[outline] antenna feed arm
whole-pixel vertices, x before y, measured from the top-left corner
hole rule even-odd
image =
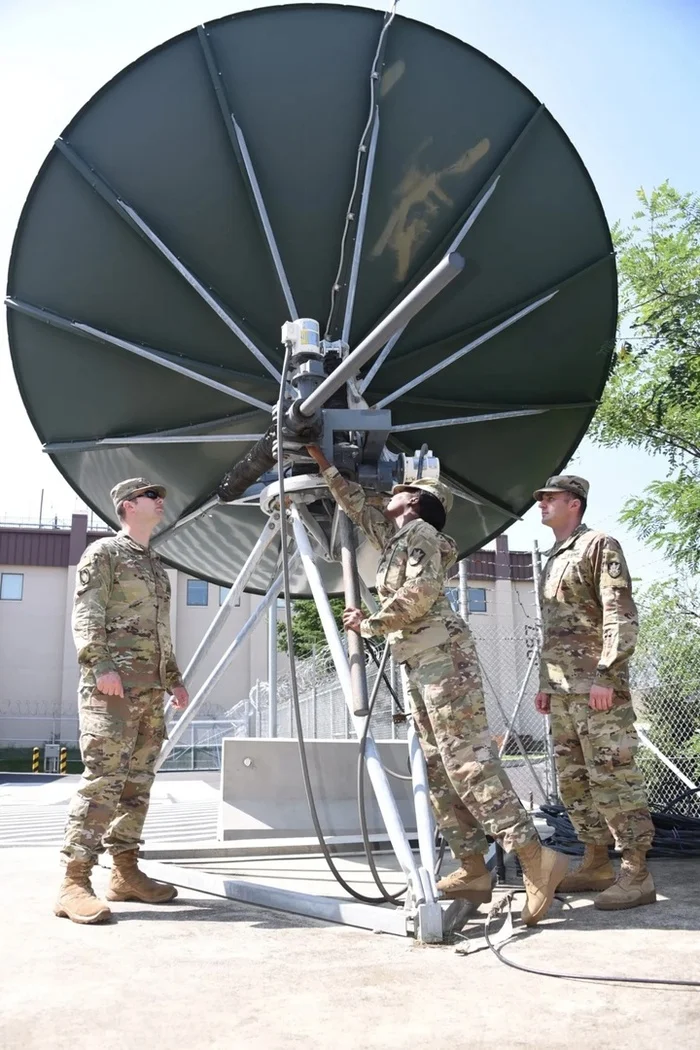
[[[297,399],[291,403],[285,414],[283,425],[283,438],[298,442],[304,445],[314,445],[319,443],[323,433],[323,416],[321,411],[317,411],[310,416],[301,415],[301,400]]]
[[[282,424],[282,452],[294,456],[301,454],[306,458],[306,446],[318,444],[322,438],[323,430],[323,418],[321,412],[314,413],[313,417],[304,417],[298,411],[301,401],[297,398],[285,411]],[[275,436],[273,451],[277,456],[276,419],[276,408],[273,413]]]
[[[261,476],[274,468],[276,461],[274,450],[275,434],[274,427],[270,427],[267,431],[232,469],[224,475],[216,489],[216,494],[222,502],[231,502],[242,497],[248,487],[256,483]]]
[[[273,413],[273,422],[266,432],[234,467],[224,475],[216,489],[216,494],[222,502],[231,502],[242,497],[248,488],[256,483],[260,477],[276,468],[278,460],[276,414],[276,409]],[[309,418],[301,416],[296,410],[300,401],[294,401],[285,413],[282,430],[283,455],[298,456],[307,459],[306,446],[317,444],[323,432],[323,420],[320,412]]]

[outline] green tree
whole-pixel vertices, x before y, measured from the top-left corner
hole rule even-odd
[[[293,602],[292,613],[292,631],[295,655],[300,658],[306,658],[319,651],[327,645],[319,614],[315,602],[311,599],[300,599]],[[342,614],[345,604],[343,598],[335,598],[330,601],[337,627],[342,631]],[[278,625],[278,648],[284,652],[288,652],[288,642],[286,624],[281,622]]]
[[[628,502],[621,517],[645,541],[661,551],[679,566],[696,571],[700,565],[700,274],[700,197],[680,193],[665,182],[648,195],[640,189],[638,196],[641,205],[630,228],[616,226],[613,233],[618,255],[621,340],[603,400],[590,431],[594,440],[608,448],[626,444],[668,457],[669,469],[666,479],[652,483],[640,496]]]

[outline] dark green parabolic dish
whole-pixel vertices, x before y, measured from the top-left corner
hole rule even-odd
[[[586,169],[561,128],[533,95],[503,69],[468,45],[420,23],[398,16],[388,31],[378,94],[380,124],[350,343],[352,348],[441,256],[497,174],[495,191],[458,249],[467,260],[462,274],[410,323],[366,393],[370,405],[536,299],[556,290],[551,300],[390,405],[395,423],[417,422],[400,440],[411,451],[428,442],[446,474],[482,502],[457,499],[447,527],[466,554],[502,531],[531,505],[533,488],[565,465],[586,430],[608,373],[616,318],[616,273],[608,225]],[[369,76],[384,18],[381,12],[342,6],[299,5],[257,10],[209,23],[205,29],[227,101],[243,133],[299,314],[325,325],[361,138],[369,113]],[[197,30],[189,31],[145,55],[114,78],[80,112],[61,136],[236,318],[274,366],[281,365],[280,329],[289,314],[259,222],[230,140]],[[9,279],[9,297],[166,354],[269,404],[277,398],[278,383],[179,272],[54,147],[35,180],[16,235]],[[127,436],[202,424],[202,433],[261,433],[270,415],[115,346],[9,308],[8,323],[15,370],[27,410],[43,443]],[[248,444],[123,445],[52,454],[55,464],[88,505],[116,525],[108,490],[120,479],[140,475],[168,486],[167,525],[202,504]],[[260,532],[264,518],[256,506],[228,505],[184,525],[159,549],[172,565],[214,581],[230,584]],[[542,414],[423,430],[420,421],[547,406]],[[270,549],[249,589],[263,592],[271,581],[278,553]],[[324,565],[328,589],[339,587],[335,569]],[[295,590],[305,594],[305,579],[296,575]]]

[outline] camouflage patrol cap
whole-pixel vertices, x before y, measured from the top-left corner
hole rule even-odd
[[[453,503],[453,497],[452,493],[445,484],[433,478],[420,478],[411,484],[404,484],[394,485],[392,489],[392,495],[404,491],[424,491],[437,498],[447,514],[451,510]]]
[[[132,478],[120,482],[112,488],[110,495],[116,509],[123,501],[131,498],[148,490],[153,490],[158,492],[163,499],[166,495],[166,490],[163,485],[149,483],[145,478]]]
[[[587,500],[590,486],[588,481],[580,476],[570,475],[557,475],[549,478],[543,487],[537,490],[533,494],[535,499],[539,500],[542,494],[546,492],[568,492],[580,499]]]

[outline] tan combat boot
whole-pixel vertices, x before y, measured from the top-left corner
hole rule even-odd
[[[623,849],[620,873],[613,885],[598,896],[594,902],[596,908],[602,910],[618,910],[627,909],[656,902],[656,895],[654,882],[646,864],[646,850]]]
[[[171,884],[161,883],[151,879],[139,870],[137,865],[138,849],[113,854],[112,867],[110,882],[106,894],[107,899],[111,901],[136,901],[152,904],[164,903],[171,900],[177,896],[177,889]]]
[[[469,901],[476,905],[490,902],[492,895],[492,887],[491,876],[486,865],[482,854],[468,854],[461,857],[461,867],[438,881],[437,888],[440,894],[447,899],[461,899]]]
[[[556,891],[568,868],[568,861],[564,855],[542,846],[539,841],[535,840],[515,851],[522,867],[527,899],[521,913],[521,917],[526,926],[534,926],[545,916],[550,907]]]
[[[565,877],[559,885],[559,891],[567,893],[573,893],[604,890],[613,885],[615,878],[615,873],[609,858],[607,845],[593,844],[587,842],[582,863]]]
[[[90,883],[90,875],[93,865],[93,861],[71,860],[66,867],[66,873],[59,892],[59,896],[54,907],[54,914],[60,917],[66,917],[75,923],[88,924],[103,922],[109,919],[112,914],[107,904],[95,896]]]

